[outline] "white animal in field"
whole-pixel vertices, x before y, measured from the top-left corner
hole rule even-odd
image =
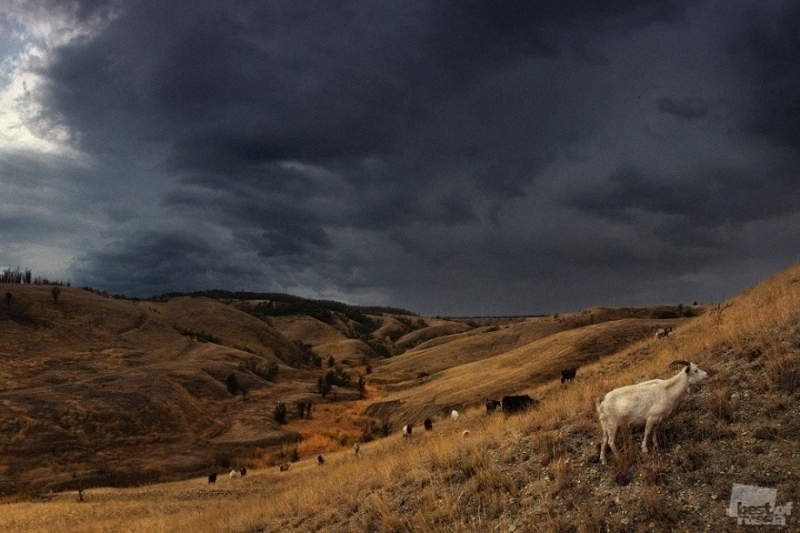
[[[672,331],[672,327],[668,327],[664,328],[660,328],[656,330],[655,335],[655,339],[658,339],[666,337],[670,335]]]
[[[620,426],[637,426],[646,425],[641,447],[643,452],[648,453],[647,440],[651,434],[654,447],[658,447],[656,428],[672,411],[682,397],[688,393],[690,386],[701,382],[707,378],[708,374],[693,363],[682,360],[676,360],[670,366],[677,364],[684,365],[685,368],[668,380],[656,379],[615,389],[607,393],[603,399],[596,402],[596,407],[602,428],[602,436],[600,458],[602,464],[606,464],[606,443],[617,456],[617,449],[615,443],[616,432]]]
[[[457,410],[452,410],[451,414],[451,418],[453,421],[457,421],[459,418],[459,414]]]

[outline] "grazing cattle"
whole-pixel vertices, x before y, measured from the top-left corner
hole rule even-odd
[[[353,449],[354,454],[357,455],[358,455],[360,450],[360,446],[359,443],[355,443]]]
[[[412,426],[413,425],[409,424],[403,427],[402,432],[403,436],[406,437],[411,437],[412,433]]]
[[[672,327],[668,327],[664,328],[660,328],[656,330],[655,335],[655,339],[658,339],[666,337],[670,335],[672,331]]]
[[[497,408],[501,406],[501,402],[497,400],[487,399],[485,406],[486,406],[486,412],[489,413],[493,413]]]
[[[287,463],[281,463],[279,467],[280,471],[283,472],[288,470],[290,465]]]
[[[430,418],[426,418],[424,422],[424,427],[426,431],[429,431],[433,429],[432,421]]]
[[[648,437],[651,433],[653,444],[657,449],[658,445],[655,427],[669,415],[682,397],[687,394],[690,386],[701,382],[707,378],[708,374],[693,363],[682,360],[676,360],[670,366],[678,364],[686,367],[668,380],[655,379],[615,389],[607,393],[602,401],[598,398],[596,406],[602,428],[602,436],[600,458],[601,464],[606,464],[606,444],[610,447],[615,456],[617,456],[615,438],[618,427],[645,426],[641,448],[644,453],[648,453],[647,442]]]
[[[236,470],[232,470],[229,475],[232,480],[237,474]]]
[[[213,484],[216,482],[217,478],[217,473],[212,473],[208,475],[208,482],[209,484]]]
[[[502,398],[501,403],[502,410],[504,414],[508,415],[521,412],[526,410],[533,405],[534,401],[529,395],[509,395]]]
[[[318,464],[320,465],[324,464],[325,461],[323,456],[322,455],[318,455],[317,461],[318,459]]]
[[[566,368],[561,370],[561,383],[565,383],[566,381],[573,380],[576,376],[576,374],[578,367],[572,367]]]
[[[453,421],[457,421],[459,417],[459,414],[457,410],[452,410],[451,414],[451,418]]]
[[[240,476],[245,476],[247,474],[247,470],[246,467],[242,467],[240,470]]]

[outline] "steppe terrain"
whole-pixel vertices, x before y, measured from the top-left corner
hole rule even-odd
[[[56,302],[48,285],[3,285],[1,293],[13,293],[13,303],[0,309],[0,494],[0,528],[4,531],[364,531],[727,531],[742,530],[726,512],[733,482],[777,488],[779,502],[800,501],[800,265],[795,265],[731,300],[714,305],[677,305],[646,308],[598,308],[550,316],[446,318],[333,306],[329,312],[257,313],[266,299],[247,295],[219,294],[163,297],[152,301],[131,301],[64,286]],[[621,431],[622,454],[603,467],[597,460],[600,436],[594,400],[618,386],[672,374],[667,365],[675,359],[690,359],[713,374],[707,383],[693,391],[659,430],[660,449],[645,456],[637,450],[642,430]],[[536,407],[521,415],[486,414],[484,400],[519,393],[535,397]],[[319,378],[332,371],[351,376],[351,385],[334,386],[324,399],[317,389]],[[207,483],[206,473],[248,466],[248,475]],[[560,368],[580,365],[575,381],[560,384]],[[313,402],[310,419],[295,414],[296,402]],[[271,363],[278,372],[267,380],[253,369]],[[289,408],[285,425],[273,413],[281,401]],[[414,423],[412,439],[401,438],[399,427]],[[654,339],[655,329],[673,326],[670,337]],[[434,419],[433,432],[420,428],[425,417]],[[447,416],[454,407],[462,413],[457,422]],[[281,473],[276,465],[290,462],[289,470]],[[350,448],[357,441],[361,447],[357,457]]]

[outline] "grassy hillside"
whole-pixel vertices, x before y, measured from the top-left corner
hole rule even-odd
[[[276,398],[288,400],[297,395],[301,382],[309,389],[316,379],[310,371],[290,368],[286,363],[296,357],[301,350],[264,322],[208,298],[178,298],[165,303],[137,302],[105,298],[84,290],[62,287],[58,302],[54,302],[49,287],[36,285],[8,285],[1,287],[13,295],[13,305],[0,310],[0,359],[0,405],[0,493],[106,483],[122,484],[144,479],[163,479],[229,462],[247,448],[297,440],[297,434],[278,425],[268,415]],[[251,360],[278,363],[281,378],[272,383],[241,369],[240,363]],[[236,374],[241,389],[234,395],[228,390],[227,377]]]
[[[369,336],[365,327],[379,328],[390,320],[401,324],[398,337],[411,330],[409,315],[364,315],[361,310],[332,302],[312,302],[277,294],[278,303],[308,310],[316,316],[285,314],[268,300],[242,300],[266,295],[218,293],[164,296],[152,301],[131,301],[71,287],[59,287],[60,295],[55,301],[49,285],[3,284],[0,306],[0,470],[0,494],[21,496],[68,488],[131,484],[179,478],[243,463],[267,465],[291,458],[349,446],[363,436],[365,402],[383,393],[368,383],[363,393],[336,385],[324,400],[317,391],[317,380],[335,368],[357,380],[378,357],[364,339],[394,352],[393,343]],[[274,417],[275,407],[282,403],[287,407],[287,424],[279,424]],[[299,403],[314,403],[311,420],[298,414]],[[264,377],[271,364],[278,375]]]
[[[213,486],[201,478],[127,489],[89,488],[80,503],[76,492],[44,494],[42,502],[12,502],[1,506],[0,529],[12,531],[144,531],[211,530],[224,532],[387,531],[459,532],[476,531],[742,531],[726,513],[733,482],[777,488],[779,503],[800,500],[800,419],[796,405],[800,391],[800,265],[796,265],[731,300],[691,319],[669,310],[593,310],[562,317],[543,317],[484,324],[477,320],[464,321],[470,329],[423,342],[374,367],[368,399],[324,404],[306,424],[310,435],[319,435],[376,408],[396,430],[391,436],[363,444],[358,458],[349,450],[328,453],[321,467],[312,456],[293,463],[286,473],[263,463],[244,478],[222,478]],[[599,428],[593,402],[611,388],[671,374],[667,365],[675,359],[691,359],[713,374],[707,383],[693,391],[659,430],[660,450],[644,456],[637,450],[642,431],[621,432],[622,453],[605,467],[598,463]],[[24,369],[33,368],[77,377],[74,355],[66,365],[17,367],[29,359],[13,352],[26,344],[13,334],[0,350],[3,357],[16,357],[11,377],[29,375],[13,400],[5,391],[0,397],[5,406],[37,405],[37,397],[51,393]],[[176,334],[183,351],[138,355],[143,360],[170,363],[186,358],[202,366],[220,350],[231,356],[241,353]],[[518,416],[487,415],[479,404],[488,396],[526,392],[540,401],[532,411]],[[137,448],[134,460],[170,465],[185,453],[155,441]],[[139,370],[143,367],[96,366],[104,334],[95,331],[92,338],[99,348],[81,364],[99,374],[88,381],[95,386],[104,375]],[[154,303],[125,303],[137,311],[107,319],[127,335],[137,335],[128,323],[152,328],[136,314]],[[575,363],[581,364],[576,381],[562,386],[557,378],[560,367]],[[43,429],[32,425],[25,427],[5,426],[21,443]],[[22,453],[5,440],[0,476],[15,472],[6,458]],[[226,400],[229,427],[242,423],[234,404],[251,402],[237,398]],[[652,334],[657,325],[675,325],[674,335],[657,341]],[[408,421],[418,425],[411,439],[400,438],[396,428]],[[60,337],[50,325],[35,344],[40,348]],[[439,415],[455,404],[463,409],[458,422]],[[436,418],[433,432],[422,432],[418,422],[432,414]],[[155,381],[151,392],[170,395],[172,389]],[[352,341],[324,335],[318,340],[326,344]],[[5,417],[3,424],[15,424],[19,417]],[[4,318],[3,329],[16,319]],[[800,518],[789,517],[794,528]]]

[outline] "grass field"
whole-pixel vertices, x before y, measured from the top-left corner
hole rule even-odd
[[[779,502],[800,500],[800,419],[796,403],[800,394],[800,266],[795,265],[744,293],[693,318],[657,318],[599,310],[558,317],[537,317],[490,326],[478,324],[419,344],[375,367],[369,397],[358,402],[334,402],[319,406],[311,420],[294,423],[305,438],[302,458],[280,473],[268,448],[244,479],[222,475],[214,486],[201,477],[128,488],[87,487],[80,495],[75,491],[41,493],[38,500],[14,492],[0,508],[0,531],[144,531],[293,532],[316,531],[530,532],[537,531],[742,531],[726,513],[733,482],[777,488]],[[713,376],[687,398],[659,430],[660,449],[646,456],[637,450],[642,431],[620,431],[621,454],[606,466],[598,464],[599,428],[593,402],[616,386],[672,375],[667,366],[674,359],[692,359]],[[357,428],[364,409],[381,402],[388,406],[383,412],[395,431],[389,437],[362,444],[358,457],[349,448],[358,435],[342,428]],[[480,406],[485,397],[525,391],[540,401],[533,410],[518,416],[487,415]],[[165,469],[181,456],[165,440],[134,447],[142,464]],[[581,363],[576,381],[562,386],[556,379],[559,367]],[[665,340],[652,338],[655,324],[674,324],[675,332]],[[21,443],[37,434],[34,424],[13,434]],[[397,433],[402,421],[416,423],[410,440]],[[196,361],[212,356],[189,345],[185,353]],[[9,445],[6,441],[0,475],[9,475]],[[451,406],[460,406],[461,416],[456,423],[443,415]],[[434,431],[422,431],[421,417],[434,417]],[[33,367],[3,369],[24,377]],[[246,411],[228,406],[231,418]],[[316,453],[325,454],[325,465],[317,465]],[[333,342],[329,330],[319,341]],[[10,341],[0,351],[10,354]],[[6,405],[15,406],[4,391]],[[230,403],[257,400],[225,399]]]

